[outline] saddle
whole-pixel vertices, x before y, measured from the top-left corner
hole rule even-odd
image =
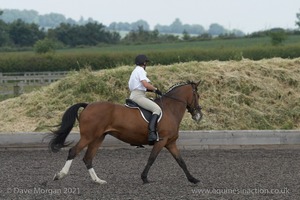
[[[125,104],[126,107],[135,109],[139,109],[141,115],[146,122],[149,123],[150,120],[152,115],[152,112],[141,107],[135,102],[134,101],[130,99],[126,99]],[[159,122],[162,116],[162,112],[161,115],[159,117],[158,122]]]

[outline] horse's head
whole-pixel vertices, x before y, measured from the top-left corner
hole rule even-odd
[[[200,82],[200,81],[196,83],[191,81],[186,81],[188,82],[184,82],[178,83],[172,86],[163,96],[167,98],[172,99],[185,104],[188,111],[192,116],[192,119],[198,122],[201,120],[202,116],[201,107],[199,104],[199,97],[198,90],[197,88]]]
[[[197,88],[200,82],[200,81],[196,83],[192,82],[189,82],[192,87],[192,91],[190,93],[188,98],[187,107],[186,107],[188,111],[192,116],[192,119],[198,122],[202,119],[202,114],[201,109],[202,109],[200,105],[199,104],[199,99],[200,97],[198,93],[198,89]]]

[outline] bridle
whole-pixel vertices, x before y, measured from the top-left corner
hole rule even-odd
[[[191,85],[193,89],[193,99],[191,103],[191,104],[180,99],[175,98],[171,96],[169,96],[165,94],[162,96],[165,97],[175,100],[184,104],[185,104],[187,109],[189,113],[193,115],[194,112],[198,110],[201,110],[202,109],[200,105],[195,106],[195,103],[197,99],[197,90],[192,86],[194,85]],[[162,99],[161,100],[162,102]]]
[[[200,111],[202,109],[200,105],[196,105],[195,107],[195,103],[197,99],[197,91],[192,85],[193,89],[193,99],[191,104],[188,104],[188,102],[186,107],[189,113],[192,115],[194,114],[194,112],[199,110]]]

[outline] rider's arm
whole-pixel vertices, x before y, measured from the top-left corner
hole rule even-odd
[[[155,87],[150,83],[145,80],[140,81],[142,82],[143,86],[147,89],[151,91],[154,91],[158,89]]]

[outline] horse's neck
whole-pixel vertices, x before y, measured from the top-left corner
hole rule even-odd
[[[183,94],[185,94],[186,93],[185,88],[185,86],[182,87],[178,88],[177,88],[172,91],[171,91],[168,93],[166,95],[183,103],[186,103],[187,99],[187,96]]]
[[[163,105],[162,105],[164,110],[168,110],[172,113],[171,114],[177,117],[180,122],[182,119],[186,109],[186,99],[187,97],[180,95],[184,93],[185,92],[182,92],[178,89],[175,90],[170,92],[165,95],[167,96],[162,98],[164,99],[162,101]]]

